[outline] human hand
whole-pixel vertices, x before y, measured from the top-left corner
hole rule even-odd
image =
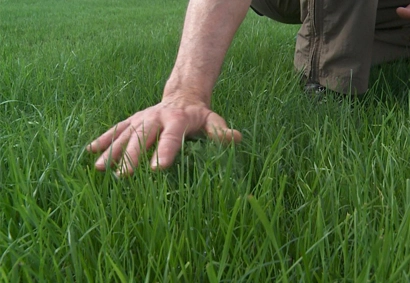
[[[205,103],[183,98],[170,97],[164,99],[158,104],[136,113],[132,116],[114,126],[91,143],[86,149],[92,153],[103,152],[97,160],[95,164],[97,170],[104,171],[107,166],[117,166],[116,176],[132,174],[134,169],[138,164],[138,160],[141,154],[142,154],[155,143],[159,136],[157,148],[151,159],[151,167],[153,170],[166,168],[171,166],[177,154],[181,147],[184,137],[192,137],[202,132],[208,135],[212,139],[224,142],[240,142],[241,138],[241,134],[236,130],[228,128],[224,119],[210,109]]]
[[[408,7],[400,7],[396,9],[397,13],[401,18],[410,20],[410,5],[406,6]]]

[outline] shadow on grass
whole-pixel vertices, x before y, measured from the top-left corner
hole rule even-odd
[[[408,104],[410,89],[410,59],[387,63],[372,68],[370,76],[370,84],[369,82],[370,90],[366,96],[372,95],[377,102],[394,103],[403,106]]]

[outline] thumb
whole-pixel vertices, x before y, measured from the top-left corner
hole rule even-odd
[[[410,20],[410,5],[406,6],[408,7],[401,7],[397,8],[396,13],[397,11],[397,13],[401,18]]]
[[[227,144],[233,141],[238,144],[242,139],[242,135],[238,130],[228,128],[225,121],[222,117],[212,111],[208,116],[206,122],[204,129],[209,137],[215,141],[218,141]]]

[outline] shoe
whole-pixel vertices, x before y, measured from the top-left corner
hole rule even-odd
[[[323,86],[318,83],[312,82],[307,82],[304,87],[303,89],[305,94],[306,95],[311,99],[320,104],[328,102],[327,101],[327,88]]]
[[[304,87],[304,91],[305,93],[310,95],[315,94],[324,94],[326,91],[326,87],[323,86],[318,83],[306,83]]]

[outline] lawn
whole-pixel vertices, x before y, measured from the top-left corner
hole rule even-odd
[[[250,12],[240,29],[228,54],[213,96],[212,108],[243,134],[242,144],[225,146],[206,140],[186,141],[174,165],[163,172],[152,172],[149,167],[150,151],[144,156],[134,175],[128,178],[117,179],[111,170],[104,173],[95,170],[93,164],[97,157],[88,153],[84,147],[108,128],[137,111],[158,102],[176,56],[187,0],[0,0],[0,282],[409,282],[410,275],[410,65],[404,61],[373,68],[368,92],[359,99],[339,101],[331,98],[325,103],[318,103],[303,95],[292,64],[295,38],[298,27],[278,24]]]

